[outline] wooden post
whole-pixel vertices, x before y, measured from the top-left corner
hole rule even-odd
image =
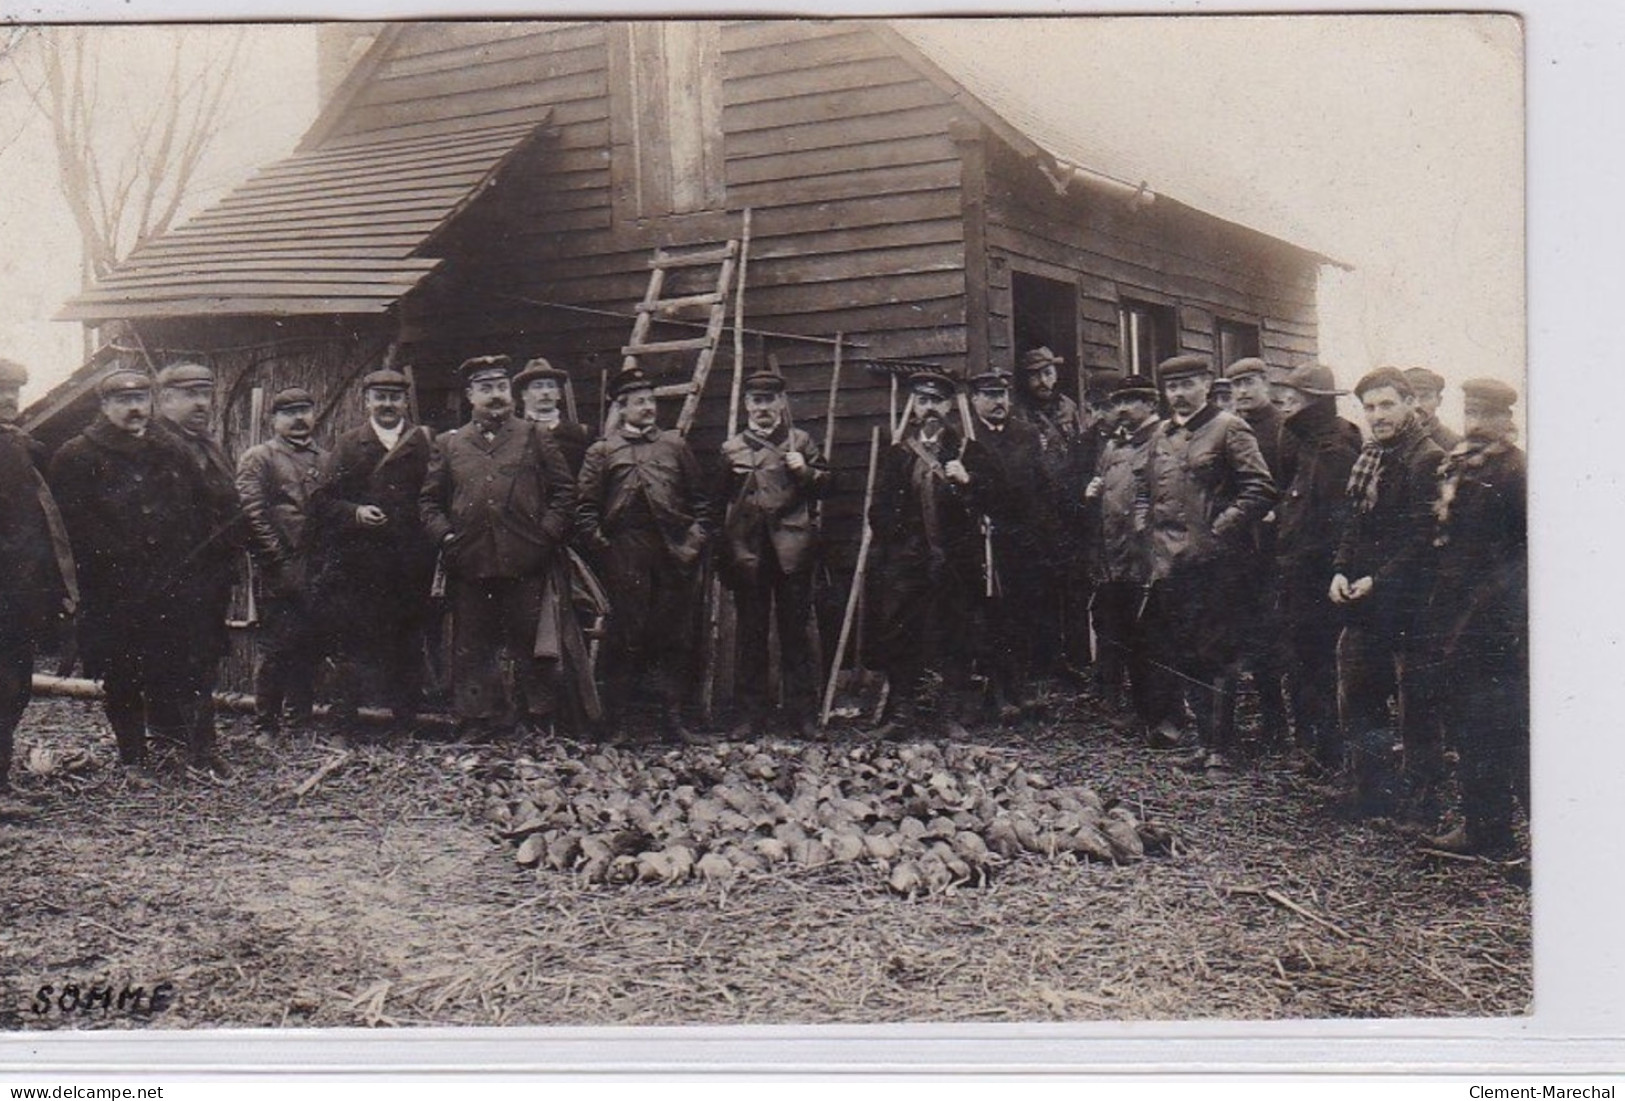
[[[846,647],[850,639],[859,595],[863,589],[873,536],[869,516],[874,496],[878,465],[880,431],[877,425],[871,432],[870,455],[862,518],[863,526],[851,589],[849,593],[830,673],[826,682],[819,722],[820,728],[827,728],[833,707],[838,678]]]

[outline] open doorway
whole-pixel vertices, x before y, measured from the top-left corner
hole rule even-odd
[[[1074,395],[1081,405],[1083,397],[1078,359],[1079,340],[1078,295],[1076,283],[1042,277],[1015,270],[1012,274],[1012,319],[1015,360],[1018,367],[1024,354],[1035,348],[1046,347],[1066,361],[1058,370],[1060,392]]]

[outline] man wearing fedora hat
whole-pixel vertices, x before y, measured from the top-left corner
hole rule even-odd
[[[466,734],[490,738],[509,725],[518,734],[535,733],[552,722],[556,709],[560,670],[556,659],[537,657],[537,644],[552,568],[568,540],[573,520],[576,490],[565,459],[550,434],[536,424],[515,418],[508,356],[471,357],[458,367],[472,412],[469,423],[438,435],[418,501],[427,539],[439,549],[446,570],[453,625],[451,662],[456,714]],[[506,700],[500,659],[505,648],[513,661],[515,685],[523,700]]]
[[[566,387],[570,385],[569,373],[554,366],[545,358],[536,357],[529,360],[513,379],[512,389],[520,405],[520,413],[527,420],[540,425],[549,432],[565,457],[573,477],[577,477],[593,435],[585,426],[567,418],[563,402]]]
[[[232,770],[218,753],[214,693],[218,683],[219,665],[231,648],[226,622],[242,556],[248,542],[248,528],[235,485],[235,468],[222,446],[212,434],[216,389],[214,371],[206,365],[191,361],[168,364],[157,373],[157,416],[152,430],[167,436],[190,457],[201,478],[206,510],[198,519],[201,531],[193,559],[198,572],[195,592],[199,597],[193,645],[186,659],[192,664],[194,681],[189,757],[192,767],[228,779]]]
[[[1245,583],[1246,564],[1254,552],[1252,529],[1276,500],[1276,489],[1252,431],[1243,419],[1212,406],[1207,397],[1214,370],[1207,355],[1187,354],[1167,359],[1157,367],[1160,384],[1171,415],[1161,426],[1152,457],[1149,520],[1151,532],[1151,588],[1146,610],[1159,659],[1178,673],[1195,716],[1203,753],[1189,762],[1210,769],[1228,769],[1234,749],[1234,707],[1244,619],[1237,613],[1235,595]]]
[[[284,707],[293,723],[308,725],[313,710],[315,670],[321,657],[315,610],[311,605],[309,582],[309,502],[321,479],[326,452],[314,439],[315,398],[303,387],[286,387],[274,393],[271,403],[272,438],[245,451],[238,461],[236,485],[250,528],[250,550],[257,568],[259,627],[257,638],[259,654],[254,680],[256,726],[263,741],[281,733]]]
[[[977,646],[977,607],[986,590],[984,540],[980,523],[990,491],[990,465],[980,445],[950,423],[958,384],[940,371],[921,371],[909,378],[909,420],[899,441],[882,452],[869,519],[873,534],[873,575],[878,585],[876,655],[890,682],[887,709],[873,735],[882,738],[937,734],[958,740],[966,736],[959,714],[970,686],[971,668]],[[935,713],[936,730],[922,729],[926,716]],[[942,692],[932,694],[929,681],[942,680]]]
[[[1337,644],[1342,618],[1327,593],[1326,574],[1348,515],[1347,481],[1362,444],[1358,427],[1337,415],[1336,397],[1343,395],[1329,366],[1305,363],[1277,381],[1273,388],[1283,416],[1281,497],[1275,508],[1277,591],[1287,645],[1289,686],[1296,724],[1296,741],[1324,773],[1334,773],[1342,766],[1343,750],[1337,719]]]
[[[652,683],[659,701],[661,730],[670,741],[699,741],[683,724],[681,706],[689,680],[693,617],[699,602],[700,561],[713,531],[713,510],[698,461],[680,433],[658,427],[655,383],[640,367],[623,368],[611,384],[614,423],[606,436],[589,446],[579,479],[580,527],[584,541],[603,561],[610,605],[606,705],[611,736],[620,737],[624,709],[638,683]]]
[[[180,747],[189,744],[196,671],[186,657],[194,645],[200,573],[195,555],[197,517],[208,514],[201,478],[191,459],[167,436],[153,430],[153,378],[143,370],[115,366],[98,382],[99,414],[92,424],[58,450],[51,463],[49,481],[74,551],[82,602],[78,627],[79,651],[88,675],[103,682],[105,710],[131,787],[151,786],[149,737]]]
[[[1429,604],[1429,624],[1437,643],[1429,649],[1441,663],[1439,702],[1443,718],[1460,756],[1461,825],[1428,841],[1431,847],[1454,852],[1506,856],[1515,853],[1514,823],[1517,806],[1530,810],[1527,513],[1527,474],[1512,415],[1518,392],[1498,379],[1474,379],[1463,383],[1465,439],[1440,465],[1434,543],[1437,555],[1437,576]]]
[[[370,372],[361,380],[361,396],[367,422],[340,434],[326,460],[322,482],[311,496],[312,536],[312,588],[323,625],[321,633],[335,657],[334,715],[341,720],[354,720],[363,681],[375,681],[373,693],[388,705],[398,726],[408,726],[419,710],[424,662],[424,633],[429,619],[435,550],[422,529],[418,502],[434,446],[429,429],[408,422],[410,380],[403,372],[387,367]]]
[[[77,573],[61,515],[39,469],[44,463],[43,448],[12,422],[18,413],[20,388],[27,382],[26,368],[0,358],[0,821],[33,817],[33,808],[13,797],[9,780],[14,734],[31,697],[31,685],[36,644],[46,639],[59,619],[73,615],[78,602]]]
[[[818,675],[809,632],[816,547],[812,515],[813,503],[829,491],[831,477],[812,434],[791,424],[783,378],[766,369],[753,373],[742,382],[746,426],[720,448],[727,484],[723,528],[721,574],[735,595],[737,619],[737,685],[745,717],[735,736],[760,734],[770,708],[767,696],[770,613],[776,613],[785,708],[794,727],[806,737],[816,734]]]

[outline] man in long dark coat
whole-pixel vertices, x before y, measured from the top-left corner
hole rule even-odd
[[[30,700],[35,648],[62,616],[74,614],[78,602],[77,576],[67,534],[55,501],[38,467],[43,463],[43,449],[12,422],[17,415],[19,390],[27,381],[26,369],[8,360],[0,360],[0,820],[32,817],[33,809],[13,798],[9,778],[16,729]]]
[[[984,590],[980,658],[997,697],[1001,721],[1013,721],[1034,713],[1029,677],[1035,667],[1055,661],[1059,655],[1040,655],[1036,649],[1047,640],[1035,638],[1032,627],[1055,594],[1048,586],[1045,509],[1053,503],[1045,499],[1048,483],[1042,463],[1042,444],[1037,431],[1027,422],[1012,415],[1012,378],[1007,372],[993,370],[971,377],[969,404],[975,423],[976,439],[996,470],[997,493],[981,493],[990,533],[983,552],[992,551],[991,593]]]
[[[528,361],[513,380],[513,391],[520,405],[520,414],[527,420],[540,425],[550,433],[564,456],[573,477],[577,477],[594,435],[586,426],[569,419],[563,404],[564,389],[570,382],[568,372],[553,366],[546,358],[537,357]]]
[[[230,643],[226,620],[248,533],[234,481],[235,469],[223,448],[211,434],[216,388],[214,371],[203,364],[181,362],[164,367],[157,375],[157,412],[152,431],[165,435],[190,457],[200,476],[205,509],[196,519],[196,545],[191,558],[196,567],[197,617],[189,659],[192,669],[195,706],[190,720],[189,763],[195,768],[227,780],[233,771],[218,753],[214,695],[218,682],[220,661],[228,654]]]
[[[488,737],[513,721],[519,735],[539,733],[552,722],[557,702],[558,658],[537,654],[551,571],[570,535],[576,492],[562,453],[546,431],[514,416],[508,356],[481,356],[466,361],[459,367],[471,409],[470,423],[438,436],[419,499],[423,527],[430,541],[441,549],[453,617],[452,666],[457,717],[469,735]],[[526,714],[517,714],[520,701],[505,701],[499,657],[508,650]]]
[[[1337,415],[1336,397],[1342,394],[1329,367],[1308,363],[1297,368],[1273,386],[1285,420],[1281,453],[1282,495],[1276,507],[1277,592],[1287,644],[1289,682],[1298,743],[1327,774],[1342,768],[1343,748],[1338,725],[1336,652],[1343,614],[1330,601],[1325,578],[1348,518],[1347,484],[1352,466],[1363,445],[1358,427]]]
[[[1217,409],[1207,399],[1214,370],[1207,355],[1187,354],[1164,361],[1157,370],[1170,417],[1163,422],[1151,460],[1151,591],[1146,610],[1158,660],[1177,673],[1196,718],[1202,752],[1188,763],[1211,769],[1229,769],[1234,748],[1235,689],[1242,653],[1240,633],[1245,621],[1234,605],[1253,547],[1253,527],[1276,501],[1276,491],[1253,432],[1239,416]]]
[[[738,626],[736,680],[744,718],[734,735],[742,737],[760,734],[772,709],[767,696],[771,615],[777,617],[785,711],[792,725],[804,736],[816,736],[818,672],[809,630],[814,569],[817,549],[811,509],[830,487],[830,475],[815,438],[790,423],[784,379],[771,371],[760,371],[744,379],[745,427],[720,448],[726,477],[721,574],[734,593]]]
[[[1517,446],[1511,410],[1518,394],[1497,380],[1477,379],[1463,383],[1466,436],[1441,464],[1435,540],[1438,573],[1427,615],[1441,669],[1439,701],[1445,724],[1459,753],[1462,824],[1444,835],[1427,839],[1431,847],[1454,852],[1504,856],[1513,852],[1516,805],[1530,809],[1527,520],[1527,477],[1524,453]]]
[[[658,427],[654,382],[640,368],[624,368],[612,383],[612,423],[608,433],[589,448],[579,478],[579,520],[583,541],[603,562],[611,609],[607,645],[607,721],[610,737],[620,737],[626,708],[639,681],[652,685],[659,705],[662,734],[670,741],[698,741],[683,723],[681,707],[689,681],[694,617],[700,599],[699,580],[701,559],[714,529],[713,508],[698,461],[680,433]]]
[[[250,548],[257,571],[259,625],[257,639],[258,661],[254,679],[256,722],[261,738],[268,739],[280,733],[284,706],[294,724],[308,724],[313,708],[315,671],[322,654],[319,624],[310,589],[309,500],[319,483],[327,452],[314,441],[315,402],[309,391],[292,386],[274,394],[271,405],[272,438],[244,452],[238,463],[236,486],[250,530]]]
[[[419,517],[419,500],[434,447],[430,431],[407,420],[410,382],[404,373],[386,368],[370,372],[361,382],[368,423],[340,434],[327,458],[321,483],[311,496],[313,602],[325,625],[321,633],[337,659],[334,714],[342,719],[355,717],[363,684],[370,681],[402,730],[410,724],[421,706],[425,629],[429,618],[435,554]]]
[[[982,520],[991,464],[981,446],[951,425],[956,382],[942,373],[926,371],[911,377],[907,420],[901,438],[881,454],[870,518],[874,541],[872,567],[877,657],[891,684],[886,710],[873,736],[883,738],[937,734],[956,739],[966,736],[960,719],[977,645],[978,606],[987,589]],[[941,679],[941,693],[933,694],[931,681]],[[925,724],[934,715],[934,729]]]
[[[1418,713],[1427,704],[1413,693],[1408,664],[1422,659],[1421,613],[1432,584],[1437,471],[1443,455],[1416,415],[1416,399],[1404,374],[1392,367],[1370,371],[1356,385],[1372,436],[1353,464],[1348,485],[1349,515],[1334,560],[1329,597],[1346,615],[1338,646],[1339,706],[1342,734],[1354,761],[1355,812],[1366,817],[1387,817],[1401,811],[1403,795],[1426,803],[1435,797],[1444,772],[1436,716]],[[1402,792],[1393,759],[1395,732],[1390,716],[1390,701],[1396,702],[1404,751],[1403,778],[1410,791]]]
[[[150,786],[149,735],[177,746],[188,745],[197,685],[191,653],[204,580],[193,553],[198,547],[195,524],[208,509],[200,478],[190,458],[169,438],[151,429],[153,378],[141,371],[115,367],[98,384],[100,410],[95,422],[57,451],[50,466],[50,483],[74,548],[83,603],[78,625],[79,649],[87,674],[103,682],[106,711],[129,782],[134,787]]]

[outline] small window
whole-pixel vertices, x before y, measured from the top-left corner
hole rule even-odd
[[[1260,330],[1258,325],[1219,318],[1216,322],[1216,347],[1219,353],[1219,367],[1221,371],[1240,359],[1259,357],[1261,353]]]
[[[1122,298],[1119,309],[1120,339],[1123,367],[1128,374],[1151,375],[1159,363],[1178,353],[1176,307]]]
[[[645,218],[723,209],[724,179],[721,68],[718,24],[712,21],[629,22],[625,91],[614,109],[624,113],[628,140],[622,151],[631,161],[628,172],[634,217]]]

